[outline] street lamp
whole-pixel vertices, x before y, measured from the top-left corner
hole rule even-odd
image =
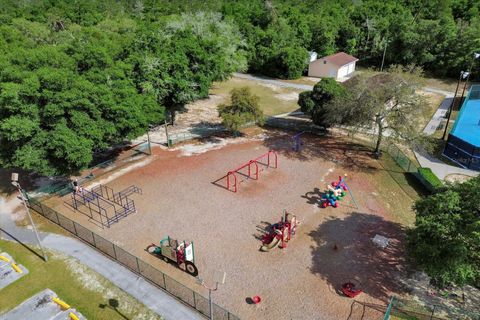
[[[213,280],[215,283],[215,287],[209,286],[206,285],[204,279],[197,277],[197,283],[203,286],[208,289],[209,293],[209,316],[210,314],[209,320],[213,320],[213,304],[211,295],[212,291],[216,291],[218,288],[218,283],[223,284],[225,283],[226,273],[223,271],[215,271],[214,273]]]
[[[20,183],[18,181],[18,173],[12,173],[11,176],[11,184],[16,187],[19,192],[20,196],[21,199],[26,211],[28,217],[33,228],[34,233],[36,237],[38,244],[42,251],[44,262],[48,261],[48,258],[41,243],[36,227],[30,214],[30,211],[27,204],[27,200],[25,196],[25,193],[21,187]]]
[[[446,135],[450,119],[453,108],[457,94],[459,86],[461,80],[466,78],[468,79],[470,73],[469,72],[461,71],[460,74],[460,76],[458,80],[454,96],[447,112],[448,114],[447,122],[445,126],[444,132],[442,138],[442,140],[444,140]]]

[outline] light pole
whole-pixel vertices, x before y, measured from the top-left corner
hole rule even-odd
[[[31,224],[38,243],[38,244],[42,251],[44,262],[48,261],[48,258],[41,243],[36,227],[30,214],[30,211],[27,204],[27,200],[19,182],[18,181],[18,173],[12,173],[11,177],[11,181],[12,185],[16,187],[20,194],[20,197],[25,208],[26,212]]]
[[[469,72],[467,72],[461,71],[460,74],[457,84],[454,96],[447,112],[448,114],[447,122],[445,126],[444,132],[442,138],[442,140],[444,140],[447,132],[450,119],[451,115],[457,94],[459,86],[461,79],[463,79],[466,77],[468,77]]]
[[[204,280],[202,279],[203,278],[197,277],[197,282],[201,285],[208,289],[209,293],[209,320],[213,320],[213,307],[212,296],[211,298],[212,291],[216,291],[218,288],[218,283],[223,284],[225,283],[226,273],[222,271],[215,271],[213,279],[214,283],[215,281],[215,285],[214,287],[206,285]]]
[[[461,97],[463,98],[465,92],[469,79],[470,74],[476,59],[479,58],[480,58],[480,53],[474,53],[473,56],[473,58],[467,73],[467,76],[466,81],[463,88]]]

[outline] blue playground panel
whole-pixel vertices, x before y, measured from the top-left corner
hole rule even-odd
[[[449,135],[446,146],[444,150],[444,155],[466,168],[476,170],[480,170],[480,85],[473,85],[470,89],[466,99],[463,103],[461,109],[454,126]]]

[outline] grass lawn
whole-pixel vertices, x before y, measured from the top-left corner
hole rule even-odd
[[[291,112],[300,108],[297,104],[299,90],[289,89],[267,84],[259,83],[254,81],[236,78],[232,78],[227,81],[214,83],[210,90],[211,95],[212,94],[228,97],[230,96],[230,91],[235,88],[245,87],[249,87],[252,93],[259,96],[259,100],[260,106],[264,113],[268,116]]]
[[[20,244],[7,241],[0,240],[0,251],[6,251],[20,264],[24,265],[29,271],[27,275],[6,287],[0,290],[0,314],[12,309],[20,303],[47,288],[52,290],[64,301],[80,312],[88,319],[116,319],[120,320],[131,319],[162,319],[135,299],[127,294],[97,273],[82,265],[78,265],[75,259],[49,252],[49,261],[45,263]],[[117,311],[109,306],[109,299],[114,299],[118,301]]]
[[[421,124],[420,129],[423,130],[435,113],[444,99],[445,98],[443,95],[428,93],[424,92],[427,102],[427,104],[422,108],[420,126]]]
[[[423,79],[424,80],[424,84],[425,86],[433,88],[447,91],[452,92],[454,92],[456,87],[457,81],[456,79],[444,79],[434,78],[426,75]]]
[[[302,76],[301,78],[297,79],[286,80],[282,79],[276,79],[283,82],[297,84],[302,84],[314,86],[316,84],[321,80],[320,78],[308,77]]]
[[[31,215],[34,222],[38,230],[42,232],[53,233],[60,234],[66,236],[72,236],[68,231],[47,219],[39,214],[33,210],[30,210]],[[23,227],[30,226],[30,222],[27,216],[23,219],[15,222],[17,226]]]

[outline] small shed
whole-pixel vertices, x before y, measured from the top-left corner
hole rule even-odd
[[[334,78],[338,80],[342,78],[346,78],[353,74],[355,70],[356,63],[358,60],[357,58],[347,54],[343,52],[340,52],[335,54],[323,57],[314,61],[310,62],[308,70],[308,77],[329,77]]]

